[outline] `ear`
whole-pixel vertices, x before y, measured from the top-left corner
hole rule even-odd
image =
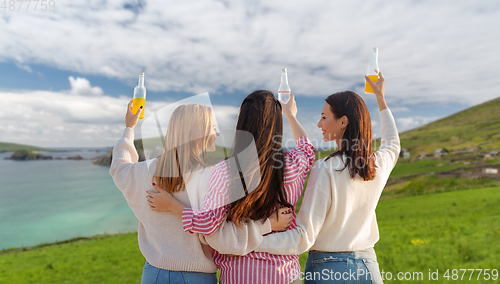
[[[349,120],[348,120],[347,116],[344,115],[341,119],[342,126],[345,128],[349,124]]]

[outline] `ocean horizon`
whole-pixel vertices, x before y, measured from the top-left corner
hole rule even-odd
[[[90,159],[104,154],[111,149],[107,147],[97,148],[79,148],[59,147],[50,149],[65,150],[64,152],[40,152],[41,154],[64,159],[62,160],[41,160],[23,161],[5,160],[12,152],[0,153],[0,250],[22,247],[35,246],[40,244],[61,241],[77,237],[86,237],[101,234],[112,234],[138,231],[138,221],[128,205],[120,190],[116,187],[109,172],[109,168],[92,164]],[[85,160],[66,160],[64,158],[80,154]]]

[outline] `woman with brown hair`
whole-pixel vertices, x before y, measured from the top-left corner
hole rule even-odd
[[[379,106],[382,131],[381,148],[373,153],[371,122],[368,110],[360,96],[353,92],[346,91],[333,94],[328,97],[322,111],[318,127],[322,129],[324,141],[336,141],[339,150],[316,162],[311,172],[301,207],[297,219],[297,227],[281,233],[265,236],[263,242],[255,251],[289,255],[294,255],[309,251],[304,277],[305,283],[352,283],[383,283],[373,247],[379,238],[375,209],[383,189],[396,162],[400,151],[400,142],[393,116],[386,104],[384,96],[384,76],[379,72],[380,79],[376,83],[365,77],[373,89]]]
[[[250,220],[264,220],[277,213],[283,212],[282,208],[293,208],[301,194],[306,177],[315,159],[313,147],[309,140],[305,131],[296,118],[297,110],[293,94],[287,104],[282,105],[270,91],[261,90],[252,93],[242,102],[237,124],[235,141],[232,158],[239,158],[252,142],[244,137],[249,133],[253,138],[258,155],[258,163],[254,164],[250,161],[247,165],[239,168],[240,176],[232,175],[231,164],[226,160],[214,165],[209,184],[209,193],[205,199],[203,211],[197,211],[185,206],[163,190],[149,197],[153,210],[162,211],[171,211],[182,218],[184,231],[206,235],[205,239],[212,245],[210,239],[215,235],[230,221],[235,224],[244,225]],[[291,283],[301,271],[297,255],[279,255],[251,252],[243,256],[234,256],[223,253],[236,254],[236,252],[224,248],[223,241],[220,246],[214,246],[214,260],[221,272],[220,283],[236,284],[241,283]],[[296,143],[296,148],[290,151],[283,151],[282,146],[283,123],[282,112],[286,116],[292,129]],[[244,192],[241,199],[232,199],[230,195],[239,194],[232,189],[242,182]],[[295,228],[295,211],[293,210],[293,218],[289,228]],[[235,231],[236,237],[240,239],[240,235]],[[246,243],[244,237],[239,241]]]

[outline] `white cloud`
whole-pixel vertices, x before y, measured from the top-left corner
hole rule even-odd
[[[416,116],[412,117],[404,117],[396,118],[396,122],[398,129],[399,133],[409,130],[426,124],[439,119],[440,118],[442,117],[439,116]]]
[[[131,98],[126,96],[113,97],[103,94],[101,88],[94,86],[86,79],[69,77],[71,89],[59,92],[37,91],[0,92],[4,105],[13,106],[6,111],[0,112],[0,125],[1,141],[28,144],[47,147],[76,147],[109,146],[114,145],[121,135],[124,128],[124,118],[126,111],[126,107]],[[335,146],[335,142],[324,142],[320,130],[317,126],[319,113],[313,111],[309,112],[300,111],[296,116],[308,133],[310,139],[315,147],[319,149],[331,148]],[[236,124],[240,107],[225,105],[212,105],[220,130],[233,130]],[[425,124],[440,118],[436,116],[428,117],[423,116],[405,117],[396,116],[397,125],[400,132]],[[152,101],[148,100],[146,104],[146,116],[167,106],[174,101]],[[284,116],[284,147],[294,147],[294,137],[288,122]],[[372,124],[374,137],[380,137],[380,124],[377,116],[372,115]],[[136,131],[136,138],[140,138],[140,131]],[[141,120],[136,129],[140,129]],[[161,125],[169,125],[165,122]]]
[[[71,88],[71,94],[83,96],[100,96],[104,93],[100,87],[92,87],[87,79],[83,78],[76,78],[76,79],[71,76],[70,75],[69,80]]]
[[[361,93],[364,73],[373,45],[380,48],[380,66],[387,80],[387,99],[393,104],[445,103],[459,101],[466,104],[476,104],[498,96],[496,70],[500,63],[497,47],[500,43],[500,35],[496,28],[500,14],[500,2],[496,1],[337,1],[318,0],[312,1],[159,1],[90,1],[76,0],[57,4],[55,12],[4,13],[0,19],[2,44],[0,48],[0,60],[12,60],[26,64],[37,63],[88,74],[98,74],[123,80],[132,85],[138,71],[145,70],[148,77],[148,89],[183,91],[198,93],[208,91],[212,94],[225,90],[266,88],[274,91],[279,84],[279,68],[288,67],[291,88],[296,95],[321,96],[347,88]]]
[[[114,145],[121,135],[125,125],[125,116],[127,105],[132,98],[126,96],[114,97],[104,95],[100,87],[92,87],[88,79],[69,77],[71,89],[59,92],[37,91],[0,92],[3,104],[10,107],[0,113],[0,141],[35,145],[45,147],[91,147],[110,146]],[[214,105],[214,111],[220,127],[224,129],[234,128],[239,108],[230,106]],[[171,103],[171,101],[148,101],[146,103],[146,117]],[[136,138],[140,138],[140,132],[136,131]],[[136,129],[140,129],[141,120]]]
[[[239,107],[230,106],[226,105],[213,105],[213,110],[216,117],[217,122],[219,129],[223,129],[230,130],[235,129],[239,112]]]
[[[500,11],[500,1],[330,1],[324,0],[302,1],[148,1],[117,0],[103,1],[75,0],[57,3],[55,12],[3,13],[0,19],[1,30],[0,61],[15,61],[17,67],[32,74],[31,64],[49,65],[64,70],[116,78],[134,86],[138,71],[144,70],[147,77],[147,89],[153,91],[182,91],[196,93],[207,91],[213,96],[222,91],[265,89],[276,91],[279,84],[279,69],[287,67],[292,92],[298,96],[325,96],[346,89],[363,92],[363,75],[373,46],[378,46],[380,51],[379,64],[386,78],[386,98],[397,119],[400,132],[439,118],[420,115],[405,117],[416,113],[414,106],[429,105],[435,106],[442,103],[476,104],[498,97],[498,80],[495,72],[500,64],[498,22]],[[47,146],[112,145],[121,134],[125,107],[130,97],[107,97],[101,88],[92,85],[84,78],[70,77],[71,90],[59,92],[37,91],[15,91],[0,93],[4,105],[15,106],[0,115],[1,140]],[[236,123],[237,107],[214,106],[219,124],[229,128]],[[320,141],[321,133],[316,132],[316,113],[304,114],[299,111],[299,116],[312,138]],[[146,111],[161,108],[165,103],[148,101]],[[294,139],[285,122],[285,139]],[[378,135],[380,126],[373,122],[374,136]]]

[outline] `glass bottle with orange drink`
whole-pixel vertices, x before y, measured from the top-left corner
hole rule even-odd
[[[142,111],[140,115],[139,119],[143,119],[144,117],[145,107],[146,93],[146,89],[144,85],[144,74],[142,71],[139,75],[139,79],[138,84],[134,89],[133,101],[132,108],[132,113],[136,113],[141,106],[143,107]]]
[[[379,79],[377,72],[378,70],[379,72],[378,59],[378,48],[374,46],[370,63],[367,68],[366,74],[373,82],[377,82]],[[365,93],[374,93],[371,86],[369,84],[365,79]]]

